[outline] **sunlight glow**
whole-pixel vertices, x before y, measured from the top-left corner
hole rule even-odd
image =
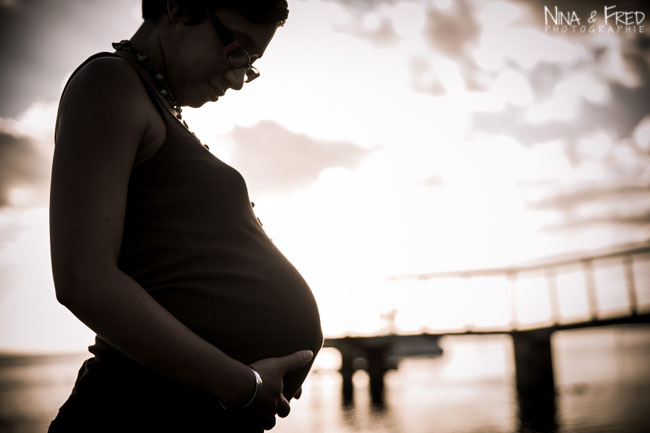
[[[597,34],[578,38],[544,33],[525,4],[503,1],[467,1],[463,10],[454,1],[373,3],[294,1],[288,23],[280,29],[259,65],[263,77],[238,92],[230,90],[218,103],[182,111],[191,128],[218,158],[233,165],[240,153],[235,131],[260,131],[268,123],[309,147],[343,147],[339,161],[321,164],[309,178],[277,190],[249,180],[249,192],[265,230],[310,284],[320,307],[325,335],[371,334],[389,331],[385,314],[396,308],[395,325],[397,332],[508,325],[513,318],[509,282],[489,279],[394,282],[388,279],[395,275],[504,265],[576,249],[587,249],[650,238],[650,224],[602,222],[603,215],[639,220],[650,207],[650,199],[642,194],[650,181],[650,114],[619,138],[610,124],[596,125],[585,114],[585,107],[597,107],[610,116],[627,101],[618,101],[612,83],[632,88],[643,78],[626,61],[624,36]],[[46,203],[36,208],[0,210],[0,222],[7,223],[0,239],[0,266],[3,270],[0,312],[0,346],[75,347],[86,344],[90,332],[55,301],[49,266]],[[44,158],[51,161],[57,101],[35,102],[17,118],[0,118],[0,128],[7,136],[33,139]],[[541,277],[518,281],[516,303],[518,317],[524,324],[549,320],[552,306]],[[570,320],[590,313],[581,272],[559,275],[560,318]],[[434,38],[434,18],[459,22],[458,40],[448,45]],[[296,156],[269,149],[263,158],[256,154],[242,155],[271,168]],[[13,186],[8,195],[13,205],[29,202],[30,190]],[[617,287],[610,302],[613,309],[622,309],[624,296]],[[604,191],[603,197],[583,198],[585,191]],[[625,194],[606,194],[616,188],[632,190]],[[650,304],[650,294],[642,292],[639,299]],[[601,58],[593,56],[594,49],[604,49]],[[620,278],[614,273],[603,278]],[[346,158],[356,152],[363,156]]]

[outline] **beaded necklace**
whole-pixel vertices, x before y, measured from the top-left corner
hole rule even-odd
[[[175,112],[174,116],[201,145],[209,150],[208,145],[201,143],[201,142],[193,131],[191,131],[186,121],[182,117],[182,108],[178,103],[173,95],[162,74],[157,72],[153,64],[148,56],[137,51],[136,49],[130,40],[123,40],[112,44],[114,49],[124,51],[135,55],[137,62],[151,75],[159,93],[164,97]]]

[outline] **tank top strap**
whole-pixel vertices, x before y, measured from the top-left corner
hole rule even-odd
[[[143,74],[134,63],[127,58],[113,52],[101,52],[93,55],[88,58],[74,70],[68,79],[61,95],[62,98],[72,79],[85,65],[98,58],[105,57],[110,57],[119,58],[129,63],[140,79],[151,101],[156,109],[162,117],[165,123],[169,135],[171,128],[169,127],[177,123],[175,119],[171,118],[173,115],[168,107],[167,107],[158,94]]]
[[[172,126],[180,125],[178,121],[175,118],[175,114],[172,112],[170,107],[164,103],[159,93],[152,85],[145,75],[145,74],[137,65],[135,61],[127,56],[123,56],[118,53],[109,53],[124,60],[129,63],[140,79],[151,101],[163,118],[164,120],[169,134]]]
[[[75,69],[68,79],[66,83],[62,92],[62,96],[63,96],[74,76],[86,65],[92,61],[98,58],[103,57],[119,57],[117,54],[108,52],[101,52],[93,55],[88,58]]]
[[[107,52],[101,52],[93,55],[88,58],[75,69],[70,76],[67,81],[61,94],[59,101],[59,106],[68,87],[74,76],[85,66],[92,61],[98,58],[108,56],[112,57],[117,56],[116,54]],[[58,128],[59,124],[57,120],[55,124],[55,137],[57,136]]]
[[[61,100],[72,79],[83,67],[97,58],[106,57],[120,58],[129,64],[137,74],[151,102],[161,117],[165,125],[166,133],[166,137],[160,148],[153,155],[134,167],[137,168],[144,162],[155,159],[160,159],[165,154],[169,152],[170,147],[169,143],[176,140],[179,128],[183,128],[170,109],[163,101],[161,97],[134,62],[126,57],[114,52],[101,52],[93,55],[88,58],[74,70],[68,79],[61,95]],[[55,135],[58,129],[58,120],[55,126]]]

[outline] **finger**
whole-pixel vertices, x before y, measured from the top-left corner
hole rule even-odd
[[[300,387],[296,392],[294,395],[295,400],[296,399],[300,399],[300,398],[302,394],[302,387]]]
[[[290,405],[289,403],[284,396],[281,396],[281,400],[277,411],[278,415],[282,418],[284,418],[288,416],[290,412]]]
[[[313,352],[309,350],[301,350],[289,355],[282,358],[282,363],[285,373],[299,369],[307,365],[311,360],[313,356]]]

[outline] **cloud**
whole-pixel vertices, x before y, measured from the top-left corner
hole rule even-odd
[[[274,191],[296,189],[315,181],[323,170],[332,167],[355,168],[364,156],[371,152],[348,142],[318,140],[303,134],[294,133],[271,121],[263,121],[249,128],[237,127],[228,135],[233,144],[230,150],[232,165],[238,169],[255,189],[262,191]]]
[[[557,212],[558,222],[543,228],[547,230],[580,229],[596,225],[611,225],[644,228],[649,226],[650,198],[650,156],[645,151],[645,121],[650,111],[650,51],[644,35],[627,38],[614,34],[600,41],[574,39],[574,43],[587,48],[589,57],[538,63],[527,72],[535,102],[526,107],[507,105],[499,112],[472,114],[475,133],[506,134],[514,138],[532,151],[551,143],[562,143],[564,163],[557,162],[545,167],[550,184],[524,187],[526,196],[537,195],[538,199],[525,202],[530,210]]]
[[[444,185],[444,179],[442,176],[438,175],[434,175],[427,178],[420,183],[424,186],[435,187],[440,187]]]
[[[569,219],[560,223],[547,225],[541,228],[544,231],[555,231],[579,228],[583,228],[587,226],[604,224],[611,225],[631,226],[637,228],[641,227],[650,228],[650,210],[626,214],[611,213],[603,215],[583,218]]]
[[[458,59],[464,58],[467,54],[467,49],[477,42],[480,28],[474,16],[474,9],[465,1],[459,0],[452,3],[453,7],[447,9],[429,8],[427,11],[427,17],[425,27],[425,36],[426,40],[433,49],[451,58]]]
[[[0,214],[0,262],[2,262],[4,249],[6,245],[16,240],[20,233],[25,230],[25,225],[24,221],[16,217],[17,209],[3,208],[3,210]],[[0,272],[0,276],[5,273]]]
[[[390,19],[386,17],[373,17],[366,20],[358,16],[352,19],[345,24],[336,26],[336,30],[370,42],[378,46],[385,46],[395,44],[399,38]]]
[[[552,227],[576,227],[600,223],[646,226],[650,221],[644,220],[644,216],[650,211],[650,155],[637,147],[631,139],[613,140],[606,134],[597,133],[583,139],[578,147],[565,144],[564,163],[544,166],[543,150],[553,142],[541,144],[527,150],[531,153],[529,159],[530,171],[535,171],[535,164],[541,164],[548,180],[546,184],[521,184],[526,196],[525,206],[532,211],[550,211],[556,213],[560,221]]]
[[[377,8],[387,4],[392,4],[399,3],[400,0],[328,0],[333,2],[338,3],[352,10],[360,12],[364,12],[371,11]]]
[[[414,91],[439,96],[446,93],[448,89],[441,83],[445,79],[441,76],[440,59],[436,63],[436,58],[450,61],[454,63],[460,77],[466,88],[473,90],[485,89],[485,83],[494,80],[493,75],[481,70],[476,63],[471,51],[478,45],[481,26],[476,17],[476,6],[473,2],[459,1],[450,3],[444,7],[438,7],[434,4],[426,9],[424,22],[422,28],[422,35],[425,45],[429,50],[416,55],[412,58],[410,66],[412,87]]]
[[[637,148],[650,154],[650,113],[641,120],[634,130],[632,134],[634,143],[636,144]]]
[[[611,99],[607,104],[603,105],[580,99],[575,109],[575,115],[562,119],[554,118],[541,122],[532,123],[528,118],[526,109],[510,106],[497,113],[473,113],[473,127],[479,130],[497,134],[506,133],[514,137],[523,144],[529,146],[534,144],[559,138],[565,139],[573,145],[582,137],[593,132],[593,128],[597,127],[608,132],[614,138],[621,138],[630,136],[641,120],[649,111],[647,103],[650,99],[650,81],[640,87],[633,89],[614,83],[609,85],[609,92]]]
[[[600,187],[590,188],[585,188],[575,191],[559,194],[533,202],[528,203],[528,207],[539,209],[548,209],[570,211],[584,204],[595,202],[600,202],[610,199],[625,199],[632,202],[641,198],[650,197],[650,184],[644,185],[638,185],[630,184],[628,185],[621,185],[604,188]]]
[[[25,137],[19,137],[0,131],[0,208],[26,201],[34,201],[34,196],[43,197],[49,178],[49,163],[39,151],[32,139]],[[15,191],[18,187],[21,192],[20,196],[16,197]]]
[[[635,178],[633,169],[615,176],[611,173],[616,171],[615,164],[600,164],[601,170],[606,173],[590,181],[578,180],[559,186],[555,184],[546,188],[546,193],[540,198],[526,201],[526,206],[532,211],[551,211],[557,213],[557,222],[542,228],[545,230],[551,230],[577,228],[599,224],[609,224],[631,226],[639,228],[650,228],[650,171],[646,170]],[[646,157],[645,164],[650,163]]]
[[[0,117],[13,117],[23,111],[35,100],[52,101],[59,99],[63,78],[86,58],[99,51],[111,51],[110,42],[128,37],[135,31],[139,20],[134,13],[134,1],[122,0],[108,2],[77,0],[55,1],[33,0],[29,1],[5,1],[0,4],[0,96]]]
[[[425,49],[409,55],[410,86],[415,92],[438,96],[460,89],[450,78],[461,80],[475,101],[485,101],[485,112],[477,104],[468,108],[472,120],[468,138],[483,136],[508,136],[529,149],[523,152],[531,156],[548,143],[558,143],[558,152],[544,164],[527,157],[532,170],[540,178],[529,177],[532,187],[520,184],[528,198],[527,208],[534,211],[554,211],[568,224],[575,226],[608,222],[627,225],[647,225],[648,197],[650,190],[650,157],[647,153],[647,117],[650,109],[650,38],[645,34],[555,34],[544,31],[544,0],[479,2],[464,0],[460,2],[431,2],[421,5],[424,12],[424,24],[419,37]],[[391,11],[397,10],[400,2],[380,2],[376,5],[360,2],[353,6],[348,5],[350,14],[355,16],[374,15],[391,18]],[[595,2],[579,1],[564,2],[559,9],[572,10],[585,17],[595,8],[602,17],[602,7],[613,3],[601,0]],[[616,3],[616,9],[649,11],[648,2],[622,0]],[[534,182],[546,179],[545,185]],[[429,183],[436,186],[435,176]]]
[[[605,45],[597,45],[590,47],[591,56],[587,59],[578,59],[548,63],[540,63],[527,72],[530,85],[536,102],[529,107],[519,108],[508,106],[498,113],[474,113],[474,127],[480,130],[496,133],[508,133],[526,145],[563,138],[573,145],[586,134],[592,133],[595,126],[606,131],[614,140],[631,136],[639,123],[650,110],[650,40],[645,36],[636,36]],[[616,35],[610,35],[608,41],[618,40]],[[616,68],[618,72],[614,75],[611,71]]]

